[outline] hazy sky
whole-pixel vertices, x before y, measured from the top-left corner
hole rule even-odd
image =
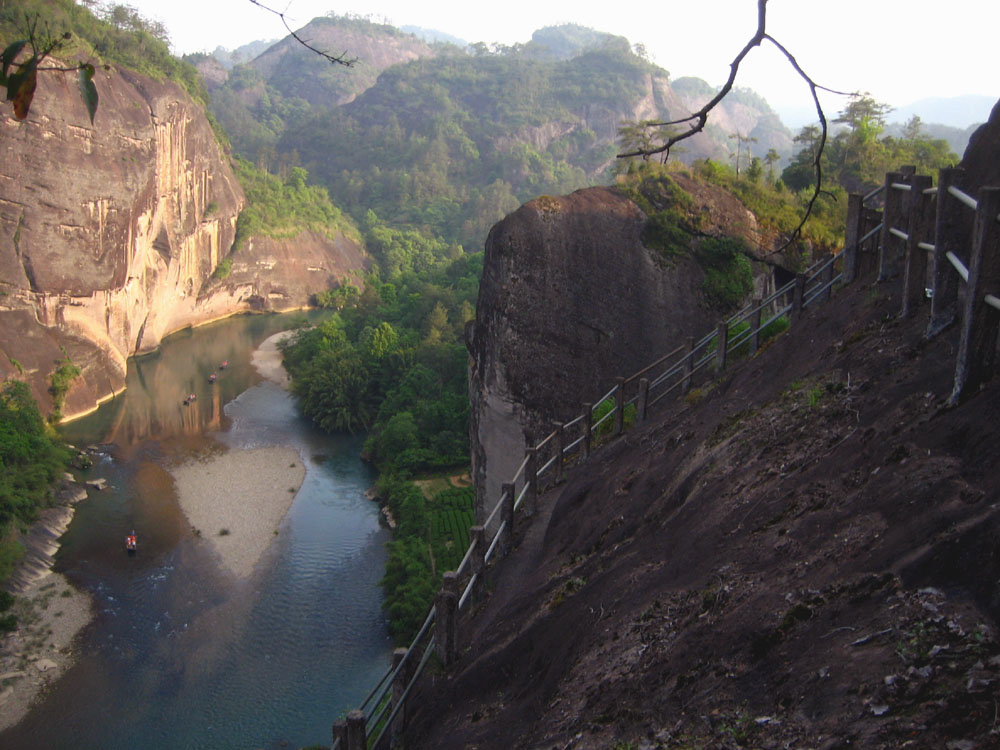
[[[927,0],[769,0],[767,31],[786,47],[818,84],[843,91],[870,91],[876,99],[898,107],[926,97],[972,94],[1000,97],[995,53],[1000,22],[1000,0],[954,0],[933,4]],[[591,0],[505,0],[477,3],[466,0],[375,0],[335,4],[329,0],[262,0],[271,7],[287,12],[294,29],[327,12],[365,16],[397,26],[411,25],[439,30],[468,41],[512,43],[528,41],[533,31],[544,26],[570,22],[627,37],[631,42],[644,44],[652,59],[674,77],[697,76],[716,86],[728,77],[729,64],[756,28],[756,0],[665,0],[622,4]],[[121,0],[167,25],[175,54],[212,50],[218,45],[232,49],[253,40],[279,38],[286,34],[279,18],[245,0]],[[753,51],[736,82],[763,95],[773,107],[784,112],[811,107],[808,90],[772,44]],[[834,112],[841,108],[842,99],[832,99],[827,106]]]

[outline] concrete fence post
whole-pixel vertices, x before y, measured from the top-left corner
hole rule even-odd
[[[347,723],[346,719],[338,719],[333,724],[332,730],[333,734],[333,746],[338,750],[347,750]]]
[[[649,381],[646,377],[639,380],[639,387],[637,401],[637,405],[636,424],[642,424],[646,420],[647,412],[648,395],[649,387]]]
[[[471,526],[469,531],[470,539],[470,544],[475,544],[475,550],[470,559],[470,564],[471,574],[480,578],[485,568],[485,554],[488,548],[485,526],[480,525]]]
[[[969,268],[969,278],[963,308],[962,329],[957,358],[954,387],[949,403],[954,404],[965,395],[973,394],[979,386],[991,377],[996,356],[998,330],[1000,326],[1000,311],[985,301],[985,294],[1000,298],[1000,225],[997,220],[1000,210],[1000,188],[986,187],[980,188]]]
[[[473,604],[481,600],[481,594],[485,589],[485,581],[486,569],[485,554],[488,548],[485,526],[478,525],[470,527],[470,543],[475,545],[475,549],[470,558],[470,567],[471,575],[476,577],[476,582],[473,586],[470,596]]]
[[[692,378],[694,354],[695,342],[693,337],[687,337],[687,354],[684,361],[684,369],[683,384],[681,388],[682,395],[686,395],[690,390],[692,382]]]
[[[353,710],[347,713],[346,722],[346,750],[366,750],[367,746],[366,725],[366,720],[364,712],[360,710]]]
[[[454,571],[450,571],[443,574],[442,588],[437,594],[435,604],[436,614],[435,633],[434,637],[436,654],[444,667],[449,668],[455,663],[457,652],[457,640],[458,588],[457,577]]]
[[[556,433],[555,442],[556,460],[554,465],[555,473],[555,482],[559,483],[563,480],[565,440],[564,427],[563,423],[558,422],[554,423]]]
[[[762,298],[756,296],[752,302],[754,310],[750,318],[749,356],[753,357],[759,349],[762,312]]]
[[[498,550],[501,557],[505,557],[509,552],[512,546],[512,542],[514,527],[514,517],[515,483],[502,483],[500,519],[502,523],[506,523],[503,536],[498,543]]]
[[[892,187],[893,183],[903,183],[907,180],[903,171],[886,173],[885,182],[885,206],[883,214],[883,224],[881,232],[878,281],[882,281],[894,278],[898,273],[901,240],[891,233],[892,228],[900,229],[904,227],[904,203],[905,197],[903,192]]]
[[[582,458],[585,460],[589,459],[591,451],[593,432],[593,403],[585,403],[582,405],[583,413],[583,431]]]
[[[726,368],[726,359],[728,343],[728,322],[724,321],[717,325],[716,338],[716,351],[715,372],[720,373]]]
[[[826,287],[823,292],[816,296],[815,302],[820,303],[826,303],[832,298],[832,282],[836,274],[835,264],[832,260],[826,267],[822,273],[819,280],[822,286]]]
[[[901,311],[901,316],[905,318],[911,315],[925,298],[928,262],[928,251],[920,247],[918,243],[932,241],[934,231],[932,223],[934,200],[933,196],[925,194],[924,190],[932,187],[932,178],[928,175],[915,175],[910,178],[911,190],[906,205],[908,217],[907,228],[908,239],[906,246]]]
[[[934,250],[931,314],[926,333],[927,338],[935,336],[955,322],[958,305],[958,292],[961,279],[947,257],[948,251],[960,257],[966,253],[969,246],[974,215],[968,208],[948,192],[950,187],[961,188],[964,184],[964,170],[957,168],[948,168],[939,170],[936,219],[934,233]]]
[[[624,424],[624,416],[625,400],[624,396],[625,386],[625,377],[615,377],[616,388],[614,400],[615,406],[613,434],[617,436],[621,434]]]
[[[539,479],[537,475],[538,468],[537,449],[532,447],[526,449],[527,460],[525,466],[525,473],[524,477],[525,487],[525,491],[523,501],[524,512],[529,516],[534,515],[537,509],[537,500]]]
[[[843,284],[851,284],[857,276],[859,255],[860,251],[859,240],[863,235],[861,231],[862,221],[863,195],[853,193],[848,195],[847,218],[845,230],[845,241],[843,257]]]
[[[398,671],[392,685],[391,708],[394,710],[399,707],[389,733],[389,746],[392,747],[398,744],[406,725],[406,709],[405,705],[400,706],[403,694],[412,677],[415,665],[412,660],[407,660],[403,668]],[[392,667],[395,672],[407,654],[407,648],[398,648],[393,651]]]
[[[800,273],[796,275],[792,296],[792,304],[790,318],[793,323],[798,321],[801,316],[803,309],[804,294],[806,279],[804,274]]]

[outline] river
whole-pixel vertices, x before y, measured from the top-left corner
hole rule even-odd
[[[98,445],[97,461],[87,475],[107,477],[111,487],[79,504],[58,556],[57,570],[95,597],[97,616],[77,642],[78,661],[19,725],[0,735],[4,750],[36,748],[113,749],[276,748],[331,744],[331,723],[361,701],[390,663],[391,649],[378,582],[384,570],[388,532],[378,526],[378,507],[362,495],[375,478],[358,456],[361,438],[324,435],[299,415],[291,395],[260,377],[249,363],[252,351],[268,336],[293,324],[290,316],[239,316],[169,337],[157,353],[129,361],[126,392],[87,417],[64,426],[65,438],[77,446]],[[244,582],[222,571],[209,541],[196,534],[180,509],[169,466],[207,452],[268,446],[294,447],[307,468],[304,481],[257,574]],[[127,557],[121,539],[134,527],[140,540],[140,553]],[[225,359],[229,364],[212,385],[207,376]],[[182,399],[193,391],[199,398],[187,407]]]

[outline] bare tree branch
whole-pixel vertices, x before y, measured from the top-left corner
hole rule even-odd
[[[662,146],[646,151],[639,150],[618,155],[618,158],[627,158],[635,156],[647,156],[664,152],[668,152],[673,145],[702,131],[707,123],[708,115],[732,89],[741,63],[753,48],[759,46],[766,36],[766,8],[767,0],[758,0],[758,25],[755,33],[736,57],[730,65],[730,74],[726,82],[715,96],[699,111],[679,120],[648,123],[647,127],[657,127],[687,123],[693,123],[689,130],[671,137]]]
[[[641,156],[645,159],[654,154],[664,153],[664,163],[669,155],[670,148],[680,141],[687,139],[702,131],[707,123],[708,115],[732,90],[739,70],[739,66],[752,49],[767,41],[774,45],[786,58],[794,69],[809,87],[821,126],[819,146],[815,151],[813,164],[816,176],[815,188],[800,222],[783,245],[769,254],[777,253],[786,249],[801,236],[801,230],[810,216],[817,200],[822,192],[822,171],[821,160],[828,134],[828,123],[817,93],[820,90],[839,95],[850,95],[850,93],[838,91],[819,85],[803,70],[793,55],[780,43],[766,32],[766,8],[768,0],[757,0],[758,20],[756,31],[730,65],[730,74],[726,82],[712,99],[698,111],[682,119],[665,122],[643,123],[648,127],[660,127],[688,123],[693,123],[687,131],[668,138],[664,144],[656,148],[636,150],[618,155],[618,159]]]
[[[821,132],[818,147],[814,152],[813,166],[816,176],[815,187],[802,218],[799,223],[789,236],[785,244],[773,252],[780,252],[795,242],[801,235],[801,231],[811,214],[815,204],[822,191],[822,168],[821,159],[825,146],[828,134],[828,125],[826,117],[818,97],[817,89],[822,89],[832,93],[843,94],[817,85],[802,69],[793,55],[782,45],[770,35],[765,35],[766,39],[776,46],[788,60],[791,65],[808,84],[814,103],[821,127]]]
[[[258,0],[248,0],[253,4],[278,16],[288,32],[293,38],[303,46],[332,63],[342,65],[346,67],[351,67],[359,60],[356,58],[348,58],[346,50],[338,56],[334,56],[313,46],[308,42],[300,37],[290,26],[286,18],[285,12],[277,10],[266,5]]]

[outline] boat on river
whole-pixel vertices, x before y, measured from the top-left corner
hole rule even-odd
[[[134,529],[126,538],[126,549],[127,553],[131,556],[136,553],[137,545],[137,540],[136,535]]]

